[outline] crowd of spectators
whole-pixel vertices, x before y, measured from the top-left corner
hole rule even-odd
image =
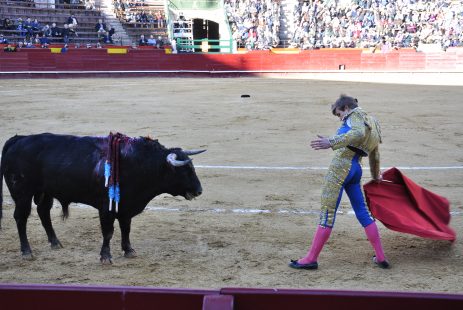
[[[141,27],[154,28],[162,28],[166,27],[165,16],[163,10],[154,10],[143,0],[114,0],[113,5],[116,16],[127,23],[132,23]]]
[[[31,19],[29,16],[24,18],[20,17],[14,20],[7,18],[0,21],[0,31],[16,34],[15,41],[23,45],[28,46],[39,44],[43,47],[48,47],[49,44],[53,42],[60,42],[69,43],[70,38],[74,36],[78,36],[77,27],[78,29],[78,19],[72,14],[63,22],[62,27],[58,27],[56,23],[48,24],[43,24],[38,21],[38,19]],[[10,42],[2,42],[6,44]]]
[[[233,39],[237,42],[238,46],[244,46],[250,49],[267,49],[278,46],[280,42],[279,34],[280,26],[280,1],[270,0],[224,0],[225,9],[232,33]]]
[[[450,0],[302,0],[294,2],[294,7],[287,9],[288,14],[293,14],[286,20],[293,20],[295,25],[286,25],[289,32],[289,39],[281,45],[305,49],[350,47],[363,48],[375,48],[380,46],[383,51],[395,48],[417,47],[420,43],[440,45],[443,50],[450,47],[463,45],[463,2]],[[280,0],[224,0],[234,39],[242,46],[254,49],[265,49],[276,44],[281,40],[278,28],[279,13],[282,9]],[[272,29],[272,40],[268,33]]]
[[[69,16],[63,19],[62,23],[40,22],[37,18],[33,19],[29,17],[22,17],[12,18],[6,17],[0,20],[0,25],[1,39],[3,44],[13,43],[21,47],[33,47],[38,45],[45,47],[52,43],[63,43],[68,44],[72,37],[78,37],[78,30],[79,22],[71,10]],[[39,9],[46,8],[71,8],[85,10],[92,10],[96,9],[95,0],[9,0],[8,5],[12,5],[26,7],[34,7]]]
[[[10,3],[14,5],[19,5],[28,7],[45,8],[52,8],[50,9],[59,8],[76,8],[95,9],[95,0],[9,0]]]
[[[276,46],[294,47],[305,49],[328,48],[373,48],[384,52],[393,49],[412,47],[416,48],[421,44],[435,44],[444,49],[456,46],[463,46],[463,1],[449,0],[305,0],[293,1],[271,0],[224,0],[224,6],[234,39],[240,47],[251,49],[269,49]],[[42,25],[37,19],[19,18],[13,20],[6,18],[0,21],[0,30],[13,31],[17,33],[24,44],[49,44],[47,38],[61,38],[62,42],[68,43],[71,36],[77,36],[78,20],[72,15],[59,27],[55,25]],[[114,0],[113,4],[117,15],[126,22],[150,28],[166,28],[165,16],[163,10],[154,10],[143,0]],[[90,9],[94,7],[94,0],[59,0],[55,3],[84,4]],[[104,37],[104,42],[110,42],[109,28],[98,26],[97,33]],[[44,0],[34,0],[35,6],[42,4],[50,5],[52,1]],[[285,32],[280,31],[280,19],[286,21]]]

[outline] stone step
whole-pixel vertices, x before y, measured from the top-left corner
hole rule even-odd
[[[102,14],[104,15],[106,22],[110,24],[111,27],[115,27],[114,28],[116,32],[115,35],[116,37],[121,39],[121,44],[126,45],[132,45],[132,39],[127,33],[117,17],[116,16],[114,12],[113,7],[112,0],[101,0]]]

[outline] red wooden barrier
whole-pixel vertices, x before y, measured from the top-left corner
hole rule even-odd
[[[30,49],[24,48],[15,53],[0,52],[0,77],[9,77],[4,73],[14,71],[20,73],[35,72],[39,71],[52,73],[80,71],[91,72],[135,71],[157,73],[152,71],[184,73],[190,71],[206,73],[213,73],[222,72],[226,73],[239,72],[251,74],[255,72],[298,72],[336,70],[342,69],[353,71],[452,71],[463,70],[463,48],[451,48],[447,52],[431,53],[424,53],[406,49],[384,53],[367,53],[359,49],[328,49],[305,51],[293,54],[280,54],[269,51],[254,51],[242,54],[166,54],[162,49],[128,49],[127,54],[108,54],[107,49],[75,49],[71,48],[65,53],[51,53],[49,49],[42,49],[38,48]]]
[[[66,310],[98,309],[119,310],[167,309],[195,309],[202,310],[204,296],[217,295],[220,293],[215,290],[198,290],[158,288],[124,287],[73,286],[59,285],[14,285],[0,284],[0,309],[8,310],[12,309],[17,310],[27,309]]]
[[[463,309],[463,295],[454,294],[419,293],[397,292],[384,292],[284,289],[223,288],[218,290],[171,289],[165,288],[121,287],[53,285],[40,285],[0,284],[0,308],[5,310],[40,309],[54,310],[95,309],[128,310],[161,309],[174,310],[178,309],[219,310],[249,310],[304,309],[315,308],[328,310],[333,309],[373,309],[377,310],[406,309],[444,309],[448,310]]]
[[[386,310],[399,309],[461,309],[463,306],[463,295],[419,293],[379,292],[355,291],[304,290],[284,289],[253,289],[231,288],[225,288],[221,290],[221,294],[230,295],[234,297],[234,309],[245,310],[276,309],[353,309],[357,310],[364,309]]]

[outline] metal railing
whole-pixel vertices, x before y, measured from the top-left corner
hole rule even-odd
[[[176,41],[177,50],[179,53],[186,52],[207,53],[211,54],[216,53],[233,53],[233,39],[226,40],[204,39],[195,39],[181,38],[177,38]]]

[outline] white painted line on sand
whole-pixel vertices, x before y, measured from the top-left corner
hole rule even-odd
[[[195,209],[186,207],[174,208],[158,207],[154,207],[148,206],[145,210],[151,211],[164,212],[176,212],[209,213],[221,213],[244,214],[286,214],[309,215],[319,215],[320,210],[286,209],[271,210],[267,209],[252,209],[234,208],[230,209],[220,208],[210,208]],[[337,214],[345,214],[351,216],[355,215],[355,211],[351,210],[344,211],[343,209],[339,210],[338,208]],[[449,213],[453,216],[458,215],[463,215],[463,212],[459,211],[452,211]],[[75,204],[80,207],[87,208],[91,207],[86,205],[80,204]]]
[[[236,170],[327,170],[329,167],[313,166],[258,166],[236,165],[195,165],[194,167],[199,169]],[[456,170],[463,169],[463,166],[459,165],[453,165],[451,166],[397,166],[395,167],[401,170]],[[381,170],[386,170],[392,167],[381,167]],[[363,167],[362,170],[369,170],[369,167]],[[1,160],[1,154],[0,157]]]
[[[260,166],[228,165],[195,165],[195,168],[203,169],[242,170],[327,170],[329,167],[311,166]],[[463,169],[463,166],[454,165],[456,166],[397,166],[398,169],[403,170],[454,170]],[[381,167],[383,171],[392,167]],[[363,167],[364,170],[368,170],[370,167]]]

